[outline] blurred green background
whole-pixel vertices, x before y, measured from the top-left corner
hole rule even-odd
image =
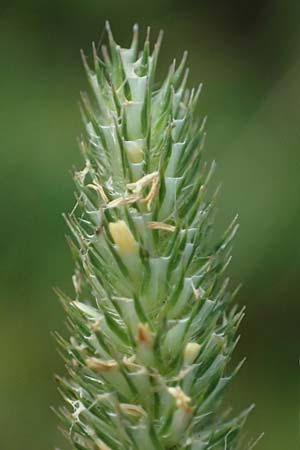
[[[49,407],[60,402],[52,377],[54,372],[63,373],[63,365],[55,349],[56,345],[50,334],[52,330],[64,330],[64,316],[52,289],[55,284],[71,293],[72,262],[64,237],[67,231],[60,213],[71,209],[73,202],[73,186],[69,169],[81,165],[76,139],[82,130],[77,104],[79,91],[87,87],[79,55],[81,46],[90,54],[90,41],[100,39],[105,19],[110,19],[117,40],[126,46],[129,42],[132,24],[138,20],[143,31],[151,24],[154,36],[161,27],[166,31],[161,58],[162,73],[173,59],[189,48],[190,84],[203,80],[204,89],[199,111],[208,115],[207,159],[218,159],[216,180],[224,182],[216,221],[218,231],[239,211],[241,228],[236,242],[231,274],[234,281],[244,283],[238,302],[247,305],[247,315],[241,328],[242,336],[235,358],[247,355],[247,362],[232,387],[229,398],[237,409],[255,401],[257,407],[248,424],[248,434],[255,436],[265,430],[265,438],[257,445],[257,450],[293,450],[298,448],[299,373],[298,368],[300,333],[299,310],[300,226],[300,128],[299,123],[300,101],[300,2],[291,0],[230,0],[226,1],[132,0],[34,0],[18,1],[10,0],[0,5],[0,150],[1,154],[0,187],[1,220],[0,225],[1,312],[0,337],[1,368],[0,373],[0,450],[42,450],[67,447],[57,428],[57,421]]]

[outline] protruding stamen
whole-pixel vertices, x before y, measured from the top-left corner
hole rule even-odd
[[[190,409],[190,407],[188,406],[191,400],[191,398],[184,393],[180,386],[176,386],[178,387],[169,387],[168,389],[169,393],[173,396],[176,402],[176,406],[179,408],[184,410],[185,411],[189,411]]]
[[[97,450],[112,450],[110,446],[109,448],[102,440],[98,439],[97,439],[95,443],[96,445]]]
[[[199,353],[201,346],[197,343],[189,342],[186,346],[184,350],[184,362],[187,364],[192,364],[195,360]]]
[[[133,404],[129,404],[121,403],[120,406],[121,411],[124,413],[138,418],[146,416],[146,414],[144,410],[141,406],[138,406]]]
[[[137,243],[134,238],[132,234],[125,221],[121,220],[115,222],[111,222],[109,225],[109,230],[115,243],[118,247],[121,253],[125,255],[135,252],[137,249]]]
[[[108,203],[107,206],[109,208],[114,208],[122,206],[131,204],[137,202],[141,198],[139,195],[135,194],[124,197],[120,197]]]
[[[138,193],[140,193],[144,187],[150,184],[152,184],[153,180],[158,178],[158,172],[155,172],[148,174],[143,177],[137,181],[136,182],[127,184],[127,188],[133,192]]]
[[[97,372],[106,372],[114,370],[118,367],[118,363],[114,360],[103,360],[93,357],[91,357],[86,359],[86,365],[91,369]]]
[[[152,339],[152,337],[150,329],[148,324],[141,324],[141,322],[138,326],[138,328],[137,341],[142,344],[147,344],[151,343]]]
[[[174,232],[176,229],[176,227],[170,224],[165,223],[161,222],[148,222],[147,224],[148,228],[156,230],[161,230],[165,231]]]
[[[108,202],[108,199],[106,195],[102,186],[94,180],[95,181],[91,184],[88,184],[86,187],[90,189],[95,190],[99,195],[102,200],[106,203]]]

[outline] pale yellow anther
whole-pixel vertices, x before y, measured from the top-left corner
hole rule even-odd
[[[136,361],[136,356],[134,355],[130,356],[132,357],[128,357],[124,356],[123,358],[123,362],[126,367],[130,370],[137,370],[141,369],[142,366],[138,365],[135,361]]]
[[[131,416],[136,417],[142,417],[147,415],[142,407],[137,405],[131,404],[120,403],[120,408],[122,412]]]
[[[98,439],[97,438],[95,442],[97,450],[112,450],[110,446],[109,448],[102,440]]]
[[[150,184],[151,184],[151,187],[149,192],[146,197],[142,199],[142,203],[143,202],[147,204],[147,208],[149,211],[154,198],[158,191],[159,183],[159,176],[158,172],[154,172],[149,174],[148,174],[136,181],[137,182],[127,184],[127,189],[139,195],[141,194],[144,188]]]
[[[168,390],[169,392],[174,398],[176,402],[176,406],[181,409],[187,410],[189,409],[188,404],[190,403],[191,399],[191,398],[184,393],[180,386],[176,386],[178,387],[169,387]]]
[[[74,175],[75,180],[77,180],[82,184],[84,183],[86,175],[88,174],[91,169],[91,164],[89,160],[87,160],[86,163],[86,165],[83,170],[76,172],[75,173],[75,177]]]
[[[95,181],[91,184],[88,184],[86,187],[95,191],[99,194],[100,198],[102,199],[104,203],[107,203],[108,201],[108,199],[106,195],[102,186],[94,180]]]
[[[141,147],[134,147],[130,148],[127,148],[127,152],[128,158],[131,163],[140,163],[143,161],[144,155],[143,151]]]
[[[153,183],[153,180],[158,179],[158,172],[154,172],[149,174],[148,174],[143,177],[135,182],[127,184],[127,188],[133,192],[137,193],[139,194],[145,186],[146,186]]]
[[[186,346],[184,350],[184,362],[187,364],[192,364],[198,355],[200,350],[200,345],[196,343],[190,342],[186,345]]]
[[[87,358],[85,362],[87,366],[88,367],[93,370],[97,372],[108,372],[113,370],[117,368],[118,367],[118,363],[114,360],[103,360],[93,357],[89,357],[91,358]]]
[[[199,287],[197,290],[192,282],[192,287],[194,295],[196,300],[201,300],[203,297],[205,293],[206,292],[202,289],[204,288]]]
[[[151,188],[148,194],[144,200],[143,201],[147,204],[147,208],[150,212],[151,205],[156,194],[157,194],[159,185],[159,179],[160,178],[156,177],[154,179],[153,177]]]
[[[137,243],[134,238],[130,230],[124,220],[120,220],[116,222],[111,222],[109,225],[109,230],[113,239],[119,250],[121,254],[126,255],[137,251]]]
[[[154,222],[148,222],[147,224],[148,228],[156,230],[159,230],[173,232],[176,230],[176,227],[170,224],[160,222],[156,222],[152,221]]]
[[[136,202],[141,198],[139,195],[135,194],[124,197],[120,197],[116,199],[113,200],[107,204],[107,208],[114,208],[122,206],[131,204]]]

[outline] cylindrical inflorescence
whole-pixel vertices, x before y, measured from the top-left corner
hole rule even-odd
[[[100,57],[94,45],[92,65],[83,54],[84,65],[94,97],[93,103],[82,93],[82,114],[86,132],[80,143],[85,162],[83,170],[74,174],[77,192],[75,209],[65,217],[72,234],[70,244],[75,261],[74,300],[59,292],[66,311],[71,339],[57,338],[64,351],[68,374],[66,378],[56,377],[67,406],[57,411],[64,423],[67,436],[77,450],[211,450],[237,449],[237,437],[249,410],[234,418],[228,417],[219,404],[224,390],[238,369],[229,369],[228,364],[237,340],[236,332],[243,313],[231,304],[235,292],[228,291],[228,279],[223,276],[230,259],[231,243],[237,227],[235,219],[217,244],[213,245],[208,238],[212,225],[215,196],[208,198],[206,187],[215,166],[208,168],[202,160],[205,120],[196,120],[195,111],[201,89],[187,89],[186,52],[179,64],[172,64],[164,81],[156,85],[155,74],[162,34],[151,51],[148,31],[142,50],[138,51],[138,28],[134,27],[132,45],[125,49],[116,44],[107,23],[108,47],[103,46]]]

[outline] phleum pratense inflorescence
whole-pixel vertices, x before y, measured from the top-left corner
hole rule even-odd
[[[138,50],[138,27],[134,27],[132,44],[127,50],[116,44],[107,23],[108,46],[102,46],[101,57],[94,45],[92,61],[82,55],[94,99],[90,101],[87,94],[82,94],[81,110],[86,132],[79,145],[86,165],[74,177],[77,190],[75,208],[66,218],[72,236],[69,241],[75,262],[73,281],[75,294],[72,300],[59,291],[66,313],[71,338],[67,340],[57,335],[65,359],[68,377],[56,377],[66,405],[57,411],[64,425],[65,433],[77,450],[231,450],[239,448],[239,434],[250,409],[233,418],[221,402],[223,392],[239,368],[232,368],[229,364],[237,339],[237,330],[244,312],[231,303],[236,293],[231,291],[224,273],[230,260],[231,244],[238,225],[235,219],[218,243],[212,245],[210,237],[216,195],[207,195],[207,185],[215,166],[207,167],[202,158],[206,121],[197,119],[196,108],[201,89],[187,89],[186,52],[178,65],[174,60],[163,83],[156,84],[155,75],[162,33],[151,51],[148,30],[142,50]]]

